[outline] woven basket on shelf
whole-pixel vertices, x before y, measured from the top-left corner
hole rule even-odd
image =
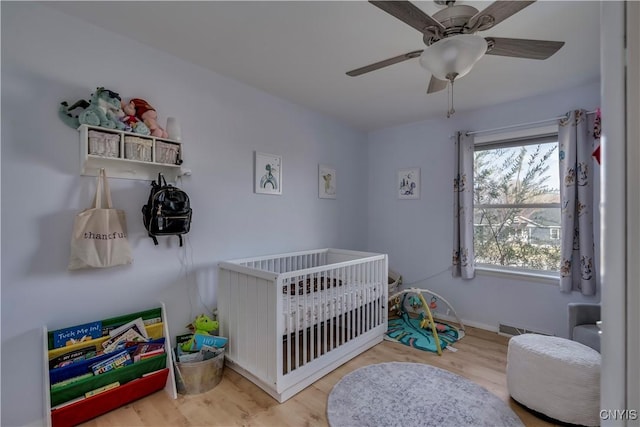
[[[127,135],[124,142],[125,146],[125,158],[127,159],[150,162],[152,161],[152,140],[133,136],[129,136]]]
[[[156,156],[155,161],[159,163],[174,164],[178,164],[180,145],[167,142],[156,141]]]
[[[89,154],[106,157],[119,157],[119,145],[120,135],[92,130],[89,130],[88,134],[89,144]]]

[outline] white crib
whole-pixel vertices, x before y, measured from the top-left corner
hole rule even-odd
[[[322,249],[221,262],[219,265],[218,314],[221,334],[229,338],[226,356],[227,366],[249,379],[279,401],[283,402],[342,364],[382,341],[387,325],[388,262],[387,255],[334,249]]]

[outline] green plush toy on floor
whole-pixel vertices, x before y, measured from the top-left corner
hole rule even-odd
[[[192,338],[180,346],[183,351],[196,351],[200,349],[193,345],[196,344],[196,336],[211,335],[211,332],[219,329],[219,322],[211,319],[211,318],[204,314],[199,314],[192,323],[187,326],[194,334]]]

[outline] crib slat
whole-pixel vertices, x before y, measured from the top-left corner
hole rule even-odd
[[[286,315],[287,326],[286,331],[286,350],[287,364],[286,371],[287,373],[291,372],[292,366],[291,338],[292,334],[293,324],[291,314],[292,309],[291,304],[290,291],[291,279],[288,279],[286,289]],[[289,260],[286,261],[289,262]]]
[[[384,305],[386,301],[385,294],[385,289],[388,289],[388,277],[385,278],[381,273],[383,268],[382,263],[383,262],[379,262],[377,268],[378,276],[377,285],[379,290],[377,296],[378,294],[379,301],[378,305],[379,309],[379,324],[383,324],[384,314],[383,316],[384,309]]]
[[[291,343],[294,347],[294,352],[295,356],[293,369],[297,369],[299,366],[299,339],[298,332],[301,326],[300,323],[300,296],[299,287],[297,287],[297,277],[296,280],[296,291],[294,299],[294,308],[296,312],[295,318],[294,337],[294,341]],[[297,268],[297,260],[293,268]]]
[[[367,278],[367,266],[363,264],[360,274],[360,282],[358,282],[360,287],[360,292],[362,296],[362,329],[360,333],[364,333],[367,332],[367,322],[368,318],[367,316],[368,312],[367,295],[367,289],[365,286]]]
[[[257,351],[259,347],[257,331],[257,313],[261,308],[257,300],[258,282],[258,278],[251,276],[247,276],[246,291],[244,299],[244,306],[242,312],[246,320],[245,335],[245,340],[246,345],[245,350],[247,353],[247,362],[252,369],[257,369]]]
[[[304,275],[306,276],[302,276],[303,284],[303,289],[301,297],[303,301],[303,309],[302,342],[303,346],[302,351],[303,356],[301,365],[306,364],[307,358],[307,345],[308,341],[307,336],[307,326],[309,325],[308,318],[308,299],[309,295],[306,290],[307,279],[310,279],[309,275]],[[310,292],[313,292],[313,283],[310,283]]]
[[[366,268],[366,278],[365,280],[367,292],[367,307],[368,317],[367,326],[367,330],[370,330],[373,326],[373,308],[374,302],[373,298],[372,285],[371,265],[369,263]]]
[[[341,344],[341,338],[342,334],[341,325],[341,318],[343,315],[344,307],[342,306],[343,288],[340,286],[338,286],[338,269],[331,269],[332,275],[336,282],[333,287],[335,294],[336,307],[335,328],[335,345],[337,349]]]
[[[379,284],[378,280],[379,276],[378,272],[377,263],[375,263],[373,268],[373,272],[374,276],[372,280],[374,281],[374,295],[376,311],[375,314],[375,325],[373,326],[378,326],[380,323],[380,307],[379,303],[381,295],[379,291]]]
[[[348,311],[346,305],[346,301],[345,290],[347,285],[346,281],[342,283],[342,288],[340,292],[340,313],[341,313],[339,325],[340,329],[340,345],[343,345],[345,342],[345,319]],[[338,270],[337,275],[337,279],[335,280],[340,280],[344,279],[344,268]]]
[[[249,356],[247,353],[248,346],[247,342],[250,338],[251,335],[247,334],[248,327],[247,326],[247,317],[243,315],[245,310],[245,303],[247,299],[247,282],[250,276],[244,275],[240,275],[238,285],[238,299],[236,308],[237,312],[238,337],[240,337],[238,348],[239,353],[242,358],[242,363],[247,364]]]
[[[330,319],[331,325],[330,323],[329,346],[329,351],[333,350],[335,346],[335,332],[336,326],[335,322],[336,316],[336,294],[334,288],[329,288],[330,296]]]
[[[308,327],[305,333],[308,337],[309,346],[308,359],[308,363],[314,362],[316,352],[315,337],[315,325],[317,324],[316,313],[316,309],[317,305],[316,296],[320,294],[313,291],[310,303],[309,310],[310,310]]]
[[[354,290],[353,281],[353,270],[352,266],[348,266],[346,274],[346,279],[349,285],[348,293],[347,296],[348,300],[349,310],[347,321],[347,340],[349,341],[353,339],[353,330],[355,325],[354,318],[355,299],[353,294]]]
[[[258,286],[255,293],[256,314],[254,318],[256,335],[255,340],[256,360],[256,364],[258,368],[258,372],[270,372],[269,358],[264,357],[264,349],[268,346],[267,342],[271,341],[268,337],[272,336],[269,332],[267,319],[269,318],[268,289],[269,283],[264,283],[265,286]]]
[[[322,295],[322,328],[321,332],[323,336],[323,347],[322,345],[323,354],[327,353],[328,349],[327,348],[327,342],[328,326],[327,322],[328,314],[328,292],[324,292]]]
[[[364,271],[364,266],[359,266],[357,286],[358,286],[359,299],[358,304],[360,313],[359,320],[359,335],[365,332],[365,324],[366,318],[365,314],[366,308],[366,299],[365,288],[363,285]]]

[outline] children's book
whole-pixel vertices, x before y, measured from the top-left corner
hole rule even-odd
[[[133,358],[134,362],[150,357],[160,354],[164,353],[164,344],[160,343],[149,343],[147,344],[139,344],[137,349],[133,353]]]
[[[58,348],[101,337],[102,335],[102,321],[98,321],[52,331],[53,337],[53,348]]]
[[[162,318],[159,316],[157,317],[155,317],[143,320],[144,325],[147,326],[155,324],[160,323],[162,322]]]
[[[89,346],[85,347],[65,353],[50,360],[49,361],[49,369],[59,368],[60,367],[65,366],[76,361],[83,360],[94,357],[98,354],[94,345]]]
[[[191,351],[199,351],[203,345],[211,347],[224,348],[228,342],[228,338],[224,337],[195,333],[193,337],[194,339],[191,347]]]
[[[176,338],[176,343],[178,346],[188,341],[192,338],[193,334],[191,333],[188,333],[186,334],[177,335]]]
[[[165,353],[164,349],[158,349],[150,351],[135,356],[134,361],[135,362],[163,354]]]
[[[134,329],[146,339],[148,339],[148,337],[143,319],[140,317],[133,320],[117,328],[109,331],[110,338],[121,334],[134,326],[136,329]]]
[[[106,385],[90,391],[85,393],[85,398],[91,397],[104,392],[120,386],[120,382],[116,381],[117,382],[111,383]]]
[[[133,363],[130,355],[128,351],[125,350],[119,353],[118,353],[112,357],[92,365],[91,366],[94,375],[99,375],[110,371]]]
[[[116,335],[102,343],[103,348],[105,353],[110,353],[118,350],[124,347],[127,342],[133,341],[142,342],[146,342],[148,338],[146,338],[138,332],[138,328],[134,325],[128,329],[118,335]]]
[[[178,345],[176,348],[176,354],[178,363],[190,363],[202,361],[204,360],[204,353],[200,352],[189,353],[182,350],[181,346]]]

